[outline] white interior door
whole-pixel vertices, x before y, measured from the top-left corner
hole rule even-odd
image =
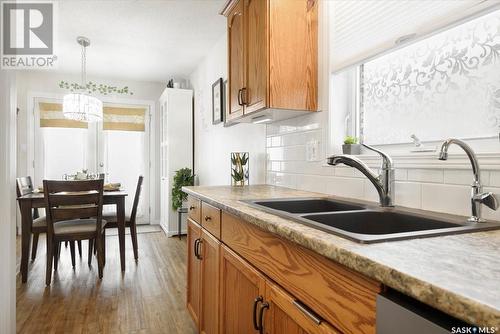
[[[65,174],[73,174],[86,168],[89,173],[106,173],[105,183],[121,183],[122,187],[129,195],[126,199],[126,213],[130,214],[139,175],[143,175],[144,179],[137,215],[138,223],[149,223],[150,219],[149,174],[150,167],[149,150],[150,141],[149,128],[150,112],[148,106],[117,105],[105,104],[105,108],[111,109],[118,114],[110,116],[106,113],[104,122],[82,124],[77,122],[65,120],[61,113],[62,100],[36,98],[34,102],[34,123],[35,127],[34,146],[34,186],[41,186],[43,179],[62,179]],[[145,115],[127,115],[134,112],[134,110],[143,110]],[[114,207],[105,207],[104,211],[115,211]]]
[[[131,211],[139,175],[143,175],[144,179],[136,218],[138,223],[150,223],[149,176],[150,163],[149,152],[149,127],[150,114],[149,107],[125,105],[107,104],[106,106],[121,110],[130,109],[142,109],[146,108],[144,122],[144,131],[140,130],[128,129],[125,127],[118,129],[114,127],[107,128],[102,123],[98,132],[98,160],[97,169],[99,173],[104,173],[106,182],[111,183],[120,183],[122,188],[126,190],[129,195],[126,199],[126,209]],[[118,115],[115,123],[121,123],[122,115]]]

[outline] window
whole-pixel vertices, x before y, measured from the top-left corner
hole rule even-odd
[[[363,142],[374,145],[384,145],[407,144],[412,142],[411,136],[415,135],[423,141],[430,142],[442,140],[449,137],[468,139],[491,138],[498,136],[500,128],[500,10],[497,10],[421,40],[334,75],[332,79],[332,112],[336,114],[332,117],[332,133],[336,133],[335,143],[340,139],[338,134],[359,136]],[[338,123],[345,128],[340,129]]]

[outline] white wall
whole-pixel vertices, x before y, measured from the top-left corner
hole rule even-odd
[[[28,119],[32,111],[28,110],[28,94],[33,93],[64,94],[68,90],[60,89],[58,85],[61,80],[72,82],[80,82],[80,75],[64,74],[58,74],[42,71],[17,71],[17,94],[18,106],[20,110],[17,119],[17,127],[18,131],[17,136],[17,176],[24,176],[29,174],[28,149],[29,131],[34,131],[28,128]],[[152,118],[151,139],[150,152],[157,151],[159,129],[156,121],[159,108],[158,100],[166,84],[154,82],[140,82],[117,80],[105,78],[89,77],[87,81],[91,81],[120,87],[127,86],[135,94],[126,96],[114,95],[106,97],[109,99],[114,99],[118,102],[123,98],[139,100],[148,100],[155,101],[156,107]],[[151,222],[159,222],[159,157],[156,153],[152,166],[150,177],[152,181],[151,186],[152,192],[155,196],[155,202],[151,203],[152,209]]]
[[[1,269],[0,274],[0,333],[15,333],[15,300],[16,296],[15,289],[15,261],[16,257],[15,236],[15,153],[16,130],[15,125],[16,96],[15,93],[15,73],[4,71],[0,71],[0,189],[0,239],[0,254],[2,254],[0,264]]]
[[[250,158],[250,184],[260,184],[265,183],[265,125],[247,124],[239,124],[229,127],[224,127],[222,123],[217,125],[212,125],[212,84],[219,78],[227,79],[227,37],[225,33],[207,54],[189,78],[194,91],[195,99],[195,171],[200,185],[227,185],[231,183],[230,170],[230,153],[236,151],[249,152]]]

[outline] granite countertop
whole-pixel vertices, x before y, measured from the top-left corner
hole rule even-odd
[[[480,326],[500,327],[500,230],[492,231],[370,244],[360,244],[254,208],[239,200],[278,198],[309,197],[334,197],[322,194],[266,185],[256,185],[243,187],[217,186],[183,187],[184,191],[264,229],[303,246],[416,299],[464,321]]]

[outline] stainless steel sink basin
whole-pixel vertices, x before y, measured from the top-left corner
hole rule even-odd
[[[255,206],[259,206],[275,210],[284,211],[289,213],[298,214],[306,213],[329,212],[360,210],[364,209],[364,207],[358,205],[325,199],[317,198],[319,199],[286,199],[270,200],[254,201],[252,202]]]
[[[461,220],[457,219],[449,220],[403,212],[397,209],[388,209],[384,210],[343,201],[319,198],[302,198],[300,199],[280,199],[243,201],[252,206],[277,215],[294,220],[303,224],[362,243],[370,243],[455,234],[500,229],[500,223],[496,222],[476,223],[468,223],[465,218]]]
[[[367,211],[348,214],[333,214],[305,215],[301,217],[331,227],[352,233],[374,235],[400,233],[429,230],[452,228],[460,227],[461,225],[432,219],[419,217],[396,212]]]

